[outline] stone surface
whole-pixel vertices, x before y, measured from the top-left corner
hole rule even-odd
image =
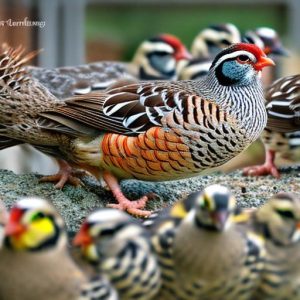
[[[136,199],[145,194],[151,193],[155,193],[154,199],[150,201],[147,208],[153,210],[159,209],[169,205],[193,191],[199,190],[210,184],[217,183],[226,185],[230,188],[236,196],[239,204],[243,207],[259,206],[272,195],[279,191],[294,192],[300,193],[300,168],[289,168],[282,169],[282,177],[278,180],[269,176],[257,178],[249,177],[242,177],[240,170],[229,174],[215,174],[207,176],[196,177],[184,180],[165,182],[145,182],[134,180],[124,180],[121,185],[125,195],[132,199]],[[88,213],[96,208],[105,206],[109,202],[113,202],[114,200],[110,192],[104,189],[98,181],[91,177],[87,176],[83,178],[84,186],[76,188],[66,184],[63,190],[57,190],[52,183],[39,183],[38,180],[42,175],[32,174],[17,175],[10,171],[4,170],[0,170],[0,195],[8,207],[9,207],[17,200],[25,196],[38,196],[51,200],[61,213],[66,222],[69,232],[75,232],[83,220]]]

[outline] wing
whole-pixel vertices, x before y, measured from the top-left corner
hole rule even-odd
[[[187,119],[191,113],[187,103],[199,100],[202,106],[208,107],[208,109],[220,110],[215,103],[210,109],[212,102],[202,99],[189,89],[177,83],[165,82],[158,84],[157,82],[143,83],[127,85],[109,90],[105,93],[92,93],[85,95],[78,96],[65,100],[64,105],[60,105],[51,110],[47,110],[40,114],[41,115],[40,124],[45,123],[45,119],[51,120],[60,124],[59,129],[61,133],[65,125],[67,135],[69,130],[78,131],[81,125],[95,129],[99,131],[104,131],[128,135],[137,135],[144,132],[154,126],[163,126],[163,120],[167,115],[173,113]],[[51,128],[55,130],[55,126]]]
[[[268,119],[267,128],[274,130],[278,132],[289,132],[296,131],[300,129],[300,75],[295,75],[282,78],[274,82],[266,92],[265,96],[267,100],[266,108],[268,115]]]
[[[35,78],[49,90],[55,96],[60,99],[71,97],[75,95],[87,94],[93,91],[103,91],[111,84],[122,78],[134,78],[127,72],[126,64],[115,62],[99,62],[71,67],[64,67],[49,69],[34,67],[27,67],[27,70],[31,76]]]

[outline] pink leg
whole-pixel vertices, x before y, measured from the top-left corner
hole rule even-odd
[[[78,177],[82,176],[87,173],[86,172],[81,170],[75,170],[65,161],[60,159],[56,159],[59,165],[59,169],[58,173],[53,175],[47,176],[43,176],[40,180],[40,182],[57,182],[55,186],[56,188],[61,189],[64,187],[67,182],[75,186],[79,186],[83,184],[82,183],[81,181]]]
[[[148,217],[151,213],[151,211],[141,210],[145,207],[147,200],[148,202],[148,197],[144,196],[138,200],[132,201],[131,201],[125,197],[121,190],[117,180],[110,172],[106,171],[103,174],[103,178],[107,185],[110,189],[112,192],[118,203],[119,204],[109,204],[106,206],[113,208],[119,209],[127,212],[133,215],[143,217]]]
[[[243,175],[248,176],[258,176],[271,175],[275,177],[276,178],[280,178],[280,175],[278,170],[275,164],[274,165],[275,155],[275,151],[269,150],[266,151],[266,156],[264,164],[262,165],[251,166],[243,169]]]

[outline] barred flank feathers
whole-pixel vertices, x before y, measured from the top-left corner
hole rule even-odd
[[[30,76],[27,76],[27,72],[25,70],[24,65],[30,60],[38,54],[42,50],[37,50],[27,53],[29,54],[24,55],[25,49],[21,46],[14,49],[5,43],[0,47],[2,47],[0,57],[0,85],[1,91],[7,86],[14,90],[18,90],[22,84],[30,80]]]

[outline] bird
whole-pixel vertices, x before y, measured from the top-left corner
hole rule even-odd
[[[179,61],[183,59],[190,59],[191,55],[183,44],[176,36],[169,34],[161,34],[144,40],[137,49],[131,62],[128,63],[115,61],[103,61],[75,66],[60,67],[49,69],[31,66],[27,66],[28,73],[35,78],[41,83],[54,95],[60,99],[66,98],[78,94],[85,94],[97,90],[103,90],[120,79],[139,80],[176,80],[176,66]]]
[[[200,31],[200,32],[194,39],[191,46],[191,53],[194,58],[213,58],[217,54],[223,49],[226,48],[232,44],[239,43],[241,42],[241,35],[239,30],[234,24],[230,23],[226,23],[222,24],[214,24],[207,27]]]
[[[300,199],[298,194],[280,192],[272,197],[263,205],[253,212],[247,225],[257,234],[262,235],[265,242],[266,253],[259,286],[255,290],[252,300],[282,300],[287,299],[300,300],[300,232],[299,228],[300,220]]]
[[[261,48],[268,55],[284,56],[288,56],[290,52],[286,49],[284,47],[278,33],[275,29],[268,27],[258,27],[257,29],[251,30],[246,31],[244,35],[242,37],[242,41],[244,42],[248,42],[254,44],[255,44]]]
[[[268,113],[268,120],[267,125],[262,134],[261,138],[264,144],[266,153],[265,161],[262,165],[250,166],[243,170],[243,174],[252,176],[271,175],[278,179],[281,176],[275,161],[276,158],[286,159],[293,163],[299,161],[300,149],[300,144],[299,140],[300,136],[300,128],[298,119],[298,115],[300,96],[300,74],[280,78],[267,88],[265,92],[267,115]]]
[[[283,47],[282,42],[278,34],[274,29],[267,27],[260,27],[253,30],[249,30],[244,33],[241,38],[241,42],[254,44],[263,50],[267,55],[271,55],[273,57],[286,56],[290,55],[289,54],[288,50]],[[202,56],[195,58],[183,60],[180,61],[177,66],[178,80],[185,80],[198,79],[208,74],[211,65],[214,57],[214,53],[209,53],[208,55]],[[219,51],[221,51],[225,44],[221,44],[219,41]],[[202,43],[207,43],[207,48],[209,48],[210,43],[204,39]],[[223,33],[220,30],[220,40]],[[218,28],[218,24],[214,26]],[[217,49],[217,41],[215,46]],[[217,37],[217,34],[214,35]]]
[[[217,55],[210,69],[208,76],[199,81],[165,81],[141,82],[115,88],[102,92],[76,96],[62,101],[56,98],[38,82],[26,75],[25,71],[1,78],[6,80],[2,85],[2,95],[0,99],[0,132],[2,148],[16,143],[28,143],[45,153],[65,160],[72,165],[87,170],[98,178],[102,177],[112,192],[118,203],[109,205],[139,216],[147,216],[151,213],[143,209],[148,199],[145,195],[135,202],[127,199],[121,191],[118,180],[131,178],[154,181],[172,180],[199,175],[203,171],[222,165],[242,151],[259,137],[266,123],[266,113],[259,73],[263,68],[275,64],[257,46],[248,44],[234,44]],[[9,56],[17,65],[18,59]],[[11,72],[12,66],[5,71]]]
[[[168,217],[164,212],[162,217],[158,217],[151,227],[152,235],[152,243],[159,260],[162,276],[162,287],[156,299],[183,299],[214,299],[230,300],[237,299],[250,299],[253,289],[258,285],[260,273],[263,267],[263,260],[265,253],[264,242],[259,235],[236,224],[234,220],[238,211],[236,205],[236,200],[227,187],[216,184],[205,187],[204,190],[192,193],[178,205],[178,202],[169,211]]]
[[[160,270],[158,266],[157,260],[151,248],[150,239],[148,233],[139,222],[124,212],[114,209],[105,208],[94,211],[87,217],[73,241],[74,245],[80,247],[84,258],[93,263],[99,271],[107,276],[117,290],[121,300],[138,299],[145,300],[152,299],[156,299],[156,295],[160,287]]]
[[[0,252],[0,268],[1,272],[0,299],[21,300],[49,299],[66,300],[90,300],[94,299],[109,300],[118,300],[116,292],[110,284],[105,278],[101,279],[101,273],[97,278],[89,279],[77,266],[71,258],[67,246],[67,236],[63,220],[54,207],[49,202],[44,199],[36,197],[23,198],[16,202],[11,209],[5,228],[5,233],[4,244]]]

